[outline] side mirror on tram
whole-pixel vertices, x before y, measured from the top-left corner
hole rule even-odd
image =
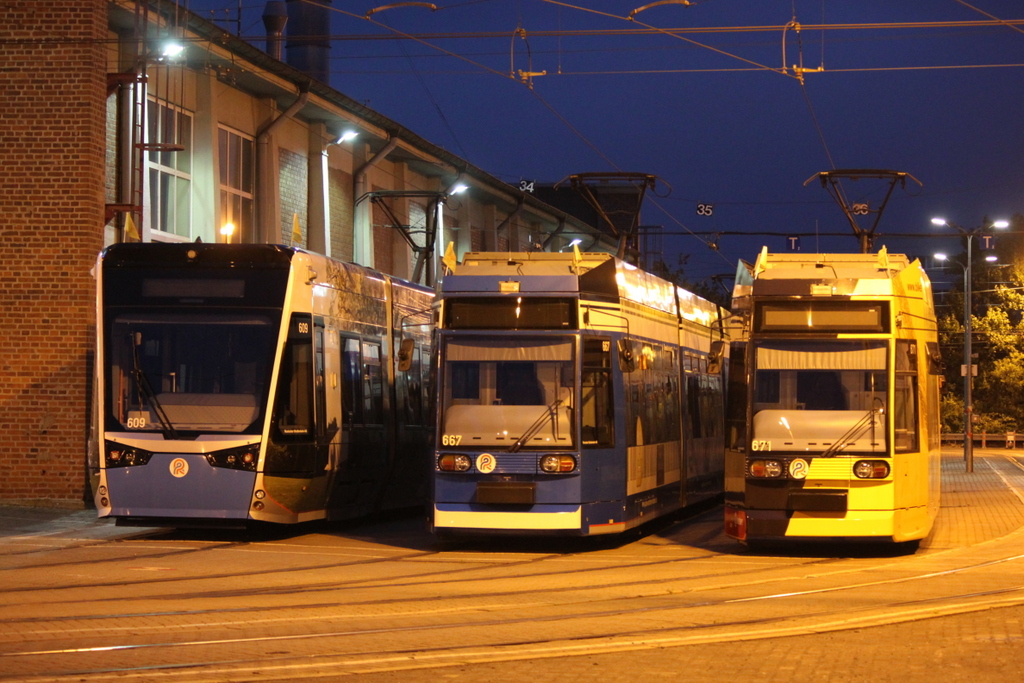
[[[725,351],[725,341],[716,341],[712,342],[710,352],[708,358],[708,374],[719,374],[722,369],[722,361]]]
[[[401,372],[406,372],[411,368],[413,357],[413,350],[415,346],[415,340],[410,338],[404,338],[401,343],[398,354],[398,370]]]
[[[628,373],[633,372],[636,368],[636,359],[633,350],[631,340],[624,338],[617,341],[619,363],[620,371]]]

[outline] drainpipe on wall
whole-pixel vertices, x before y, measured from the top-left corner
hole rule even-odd
[[[270,136],[278,126],[298,113],[307,104],[309,97],[308,89],[303,88],[295,102],[285,111],[262,128],[257,135],[256,155],[257,169],[257,226],[256,243],[277,243],[281,242],[278,210],[278,190],[277,175],[274,171],[275,167],[274,160],[271,155]]]
[[[385,158],[398,145],[399,139],[393,136],[388,139],[384,147],[359,168],[354,175],[354,186],[353,199],[354,203],[353,218],[353,262],[368,267],[373,267],[374,256],[373,249],[373,236],[370,207],[364,196],[368,193],[367,182],[368,171]]]

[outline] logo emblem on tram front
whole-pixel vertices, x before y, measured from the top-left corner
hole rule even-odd
[[[483,453],[477,457],[475,465],[478,471],[485,474],[493,472],[496,467],[496,457],[488,453]]]
[[[188,462],[182,458],[175,458],[170,463],[169,468],[170,472],[174,477],[179,478],[185,477],[189,471]]]
[[[793,460],[789,464],[789,475],[795,479],[804,479],[807,477],[809,470],[809,465],[807,461],[798,458]]]

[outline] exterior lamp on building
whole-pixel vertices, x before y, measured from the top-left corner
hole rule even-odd
[[[162,52],[162,56],[166,58],[172,59],[180,55],[184,50],[184,45],[176,41],[170,41],[164,44]]]
[[[220,234],[224,236],[225,243],[230,243],[232,234],[235,230],[235,225],[232,223],[225,223],[220,229]]]
[[[339,145],[350,141],[358,137],[358,133],[353,130],[345,130],[333,144]]]
[[[467,185],[463,183],[459,183],[450,188],[448,194],[449,196],[461,194],[462,193],[469,189]]]
[[[972,300],[972,244],[975,236],[990,228],[1002,229],[1009,226],[1008,221],[1002,220],[994,222],[987,226],[982,226],[972,229],[967,229],[941,218],[934,218],[930,221],[935,225],[952,227],[966,238],[967,250],[966,263],[962,265],[964,272],[964,417],[964,456],[967,472],[973,472],[973,399],[972,395],[973,379],[972,328],[971,306]],[[935,254],[936,260],[946,260],[945,254]]]

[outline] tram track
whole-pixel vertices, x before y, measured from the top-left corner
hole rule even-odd
[[[382,587],[392,591],[432,587],[439,578],[467,580],[480,587],[475,591],[449,596],[453,599],[468,600],[494,595],[486,585],[512,580],[526,582],[539,577],[577,576],[612,571],[649,569],[714,559],[716,554],[708,553],[694,556],[624,564],[604,562],[599,566],[553,570],[545,565],[534,573],[509,576],[506,571],[553,561],[572,561],[572,555],[546,555],[517,562],[491,562],[455,569],[433,570],[397,579],[386,577],[353,578],[312,584],[307,582],[239,589],[196,590],[193,586],[187,590],[190,599],[290,598],[295,596],[328,593],[346,593]],[[589,592],[611,590],[627,586],[637,595],[664,594],[666,586],[725,578],[725,582],[701,588],[670,589],[669,593],[684,593],[693,590],[733,589],[754,584],[760,585],[793,579],[765,577],[763,567],[755,566],[725,571],[704,572],[653,579],[629,579],[591,584],[585,590]],[[418,561],[433,557],[456,563],[458,558],[443,557],[437,552],[414,552],[345,563],[328,563],[270,570],[149,578],[144,585],[183,585],[197,582],[228,581],[255,576],[272,576],[327,569],[340,569],[384,563]],[[182,589],[164,593],[135,593],[122,596],[102,595],[90,598],[70,595],[66,600],[46,602],[52,608],[65,603],[78,605],[124,603],[147,601],[181,601]],[[50,585],[5,588],[5,595],[47,592],[63,593],[70,590],[90,590],[125,587],[123,580],[58,586]],[[231,613],[266,609],[262,604],[250,607],[209,610],[159,611],[163,615],[208,614],[212,612]],[[787,571],[844,562],[842,558],[818,558],[784,565]],[[343,604],[354,606],[383,606],[411,601],[407,596],[394,598],[348,601]],[[56,620],[123,618],[141,614],[132,612],[107,613],[100,615],[70,615]],[[860,571],[856,566],[827,572],[799,576],[800,580]],[[52,617],[8,618],[9,623],[31,623],[39,621],[55,621]],[[26,600],[20,602],[8,601],[0,605],[0,611],[38,603]],[[316,609],[322,605],[336,605],[340,602],[317,602],[290,606],[294,609]],[[562,585],[556,585],[533,593],[557,593],[566,591]],[[727,579],[758,574],[755,581],[731,581]],[[436,596],[428,595],[416,599],[430,602]],[[233,549],[237,544],[223,544],[218,549]],[[479,577],[467,576],[489,572],[493,574]],[[496,567],[504,571],[499,574],[492,573]]]
[[[593,606],[627,600],[632,602],[691,596],[702,593],[775,583],[779,581],[796,582],[833,577],[840,573],[863,572],[865,567],[855,567],[834,572],[773,578],[762,577],[752,582],[683,587],[667,590],[632,591],[605,598],[596,598],[589,594],[608,590],[608,584],[589,586],[572,591],[572,599],[561,601],[542,600],[524,601],[522,597],[550,594],[556,590],[565,594],[565,589],[535,590],[521,593],[510,602],[479,603],[480,598],[494,598],[493,592],[447,596],[449,600],[469,603],[440,610],[435,608],[389,611],[382,617],[388,619],[460,614],[522,607],[557,609],[575,608],[581,605]],[[449,629],[474,628],[551,620],[603,619],[661,611],[714,607],[739,603],[802,597],[814,594],[841,592],[923,580],[990,567],[1007,562],[1024,560],[1024,555],[1015,555],[947,570],[923,573],[883,580],[849,583],[810,590],[781,592],[734,598],[703,600],[684,605],[675,603],[613,610],[575,610],[567,615],[561,614],[544,617],[533,614],[517,619],[502,618],[494,622],[471,620],[460,623],[445,622],[444,627]],[[367,619],[368,615],[358,608],[427,604],[435,598],[396,599],[343,603],[332,602],[288,607],[289,612],[325,610],[329,613],[318,616],[292,616],[270,619],[245,618],[225,621],[176,624],[162,622],[149,628],[135,626],[130,629],[134,636],[144,636],[147,631],[164,632],[180,629],[209,628],[237,628],[245,626],[336,621],[341,618]],[[25,619],[8,621],[8,625],[38,623],[43,627],[38,630],[22,628],[18,630],[20,639],[52,633],[55,623],[108,620],[113,623],[137,618],[182,617],[188,618],[215,616],[221,614],[244,614],[265,611],[264,606],[241,609],[201,610],[96,615],[89,617],[69,617],[58,619]],[[84,632],[111,632],[111,627],[92,624],[77,630]],[[59,628],[63,635],[73,635],[76,630],[65,625]],[[686,581],[694,577],[676,577],[672,582]],[[402,627],[396,631],[407,632],[416,628]],[[668,581],[652,582],[663,587]]]
[[[546,567],[530,574],[484,576],[475,578],[464,575],[492,571],[496,568],[512,570],[551,560],[568,561],[566,556],[548,556],[516,562],[494,562],[457,569],[434,570],[399,580],[378,577],[324,582],[311,585],[307,583],[239,589],[203,591],[192,589],[188,590],[189,599],[239,599],[253,597],[270,598],[336,592],[340,593],[385,587],[390,590],[434,587],[439,578],[451,579],[455,577],[478,584],[492,584],[510,580],[529,581],[541,577],[550,578],[635,569],[641,570],[715,559],[715,553],[695,556],[625,564],[604,563],[600,566],[552,570]],[[627,579],[590,585],[585,590],[605,590],[628,586],[634,589],[641,586],[656,587],[683,581],[693,581],[743,575],[762,572],[761,567],[750,567],[732,571],[679,575],[656,579]],[[419,560],[436,555],[436,553],[420,553],[364,562],[301,567],[262,572],[267,575],[342,568],[385,562]],[[121,597],[69,598],[67,602],[77,604],[127,602],[143,600],[180,601],[181,591],[165,592]],[[154,578],[147,581],[146,585],[163,584],[182,584],[200,581],[227,581],[256,574],[230,573],[201,576]],[[76,589],[119,588],[124,586],[124,582],[105,582],[58,587],[48,586],[5,590],[7,594]],[[837,558],[819,558],[788,564],[787,568],[827,565],[843,561]],[[350,605],[383,605],[406,601],[410,598],[389,598],[344,603]],[[476,592],[452,596],[461,599],[473,599],[493,595],[493,591],[482,587]],[[550,588],[530,592],[553,593],[564,592],[564,587],[554,586]],[[0,609],[38,602],[2,602]],[[8,623],[30,622],[36,618],[13,618]],[[434,596],[423,596],[420,600],[431,601]],[[765,583],[763,576],[753,583]],[[104,614],[87,618],[105,618]],[[68,619],[86,618],[71,615]],[[293,608],[305,608],[307,605],[297,605]],[[61,602],[48,602],[52,606]],[[246,608],[257,610],[263,607]]]
[[[399,648],[332,652],[303,655],[300,659],[286,654],[265,654],[257,661],[253,659],[193,658],[185,662],[179,653],[174,656],[176,664],[161,667],[145,666],[106,667],[101,670],[67,670],[59,676],[75,675],[86,681],[117,674],[122,681],[141,676],[149,677],[158,669],[162,678],[189,678],[193,680],[235,680],[232,675],[290,676],[314,677],[316,667],[328,667],[327,676],[442,667],[451,665],[617,652],[805,634],[864,627],[1024,604],[1024,584],[995,590],[954,594],[931,598],[894,601],[859,608],[821,609],[796,616],[788,614],[696,624],[618,630],[573,638],[521,640],[494,645],[483,644],[448,647]],[[217,645],[258,645],[281,644],[312,639],[324,640],[369,635],[382,636],[402,633],[496,626],[506,628],[517,623],[556,620],[560,617],[532,618],[513,621],[498,619],[466,625],[449,624],[354,631],[341,631],[242,638],[116,645],[0,654],[1,659],[71,655],[93,652],[120,652],[162,649],[194,652]],[[651,610],[688,609],[716,606],[710,602],[696,605],[607,611],[596,615],[572,615],[563,619],[616,618]],[[43,675],[20,680],[57,680]],[[222,667],[206,672],[196,668]],[[11,677],[0,674],[0,681]]]
[[[15,617],[4,620],[7,625],[42,623],[50,624],[80,621],[119,620],[136,618],[205,616],[219,614],[239,614],[264,612],[267,608],[263,605],[242,607],[194,610],[171,610],[140,612],[128,612],[56,617]],[[630,586],[632,598],[640,598],[669,595],[680,595],[693,592],[767,583],[763,577],[753,582],[719,584],[711,587],[671,590],[656,589],[674,583],[720,577],[728,574],[716,573],[673,577],[666,579],[604,583],[573,589],[572,593],[589,593]],[[288,609],[306,611],[322,609],[336,609],[341,605],[348,608],[365,607],[385,607],[393,605],[428,603],[436,601],[436,596],[420,596],[339,602],[335,601],[289,605]],[[493,591],[481,590],[476,592],[445,596],[450,600],[477,600],[495,596]],[[538,590],[534,589],[520,593],[505,590],[505,595],[541,595],[566,593],[564,586]],[[146,596],[144,600],[180,600],[180,593],[154,596]],[[803,562],[796,566],[806,567],[832,563],[837,560],[828,559]],[[189,592],[190,599],[200,600],[224,595]],[[287,597],[308,591],[275,592],[274,595]],[[734,572],[727,575],[749,574],[763,570],[752,568],[741,572]],[[582,597],[572,604],[593,603],[595,599]],[[410,586],[406,584],[389,583],[391,589]],[[227,625],[238,625],[252,622],[240,620]],[[110,603],[111,599],[99,598],[95,602]],[[474,604],[463,608],[467,610],[480,609]],[[602,569],[619,571],[621,566]],[[638,586],[655,590],[637,591]],[[89,601],[75,600],[76,605]],[[509,580],[509,577],[489,580]],[[579,574],[578,570],[565,573]],[[258,595],[253,591],[246,595]],[[22,629],[21,634],[29,633]],[[363,588],[377,586],[359,586]]]
[[[16,602],[0,605],[0,652],[0,680],[49,681],[73,676],[82,681],[159,679],[178,681],[302,680],[494,662],[601,654],[836,631],[1023,605],[1024,529],[970,546],[925,550],[914,555],[873,557],[866,554],[801,556],[807,549],[795,548],[784,559],[760,553],[720,553],[709,551],[719,537],[698,518],[662,532],[635,546],[591,553],[539,553],[520,547],[513,553],[471,543],[449,552],[297,544],[286,549],[269,543],[236,542],[204,547],[207,566],[230,566],[239,553],[280,553],[282,557],[310,552],[378,554],[344,563],[310,563],[262,570],[251,587],[202,590],[207,580],[231,583],[253,575],[250,571],[182,576],[148,576],[121,596],[113,593],[123,582],[95,582],[95,595],[76,600],[81,584],[31,587]],[[39,602],[44,590],[67,594],[57,601]],[[165,555],[173,567],[180,556],[189,570],[189,556],[171,551]],[[355,569],[355,576],[330,579],[329,571]],[[29,608],[44,604],[55,616],[31,614]],[[280,575],[297,577],[282,586],[273,584]],[[92,614],[67,615],[76,605]],[[964,585],[989,587],[985,590],[964,591]],[[298,580],[307,571],[315,583]]]

